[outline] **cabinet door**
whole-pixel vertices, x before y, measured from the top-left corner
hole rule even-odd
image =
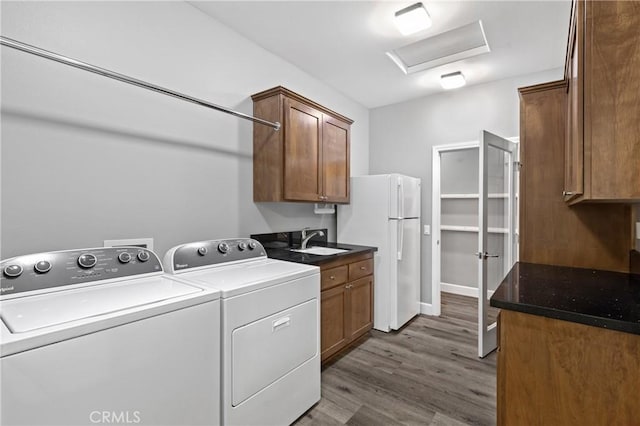
[[[636,1],[621,1],[584,1],[585,14],[584,73],[585,98],[584,102],[585,146],[585,192],[589,200],[640,202],[640,95],[640,3]]]
[[[322,113],[312,108],[294,100],[285,98],[284,103],[285,128],[284,145],[284,199],[294,201],[321,201],[321,175],[322,153],[321,149],[322,133]]]
[[[584,33],[584,6],[582,1],[576,1],[574,5],[573,22],[571,28],[571,49],[568,59],[567,77],[568,83],[567,122],[565,148],[565,173],[564,196],[566,202],[583,194],[584,170],[583,105],[583,53],[582,49]]]
[[[345,284],[340,286],[327,290],[321,292],[321,360],[323,361],[344,347],[348,342],[348,322],[345,314],[348,308],[347,303],[347,290]]]
[[[322,158],[323,156],[322,177],[324,201],[344,203],[349,202],[350,164],[350,126],[345,123],[328,116],[324,114],[323,125]]]
[[[368,276],[349,283],[349,299],[350,309],[349,328],[349,339],[354,339],[365,333],[372,328],[373,322],[373,276]]]

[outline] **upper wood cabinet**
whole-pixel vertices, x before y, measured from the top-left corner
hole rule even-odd
[[[263,125],[254,125],[254,151],[253,164],[254,176],[254,202],[294,201],[344,203],[349,203],[350,159],[350,126],[353,121],[283,87],[279,86],[253,95],[255,116],[271,121],[279,121],[283,127],[278,131]]]
[[[580,2],[573,2],[572,23],[570,28],[569,37],[568,53],[565,66],[565,75],[567,82],[567,119],[566,128],[564,192],[565,202],[584,194],[583,184],[584,180],[583,148],[584,146],[583,131],[584,122],[583,113],[583,69],[584,22],[575,18],[584,15],[584,4]]]
[[[565,156],[565,200],[574,203],[585,201],[617,201],[636,202],[640,200],[640,95],[640,3],[631,1],[593,1],[577,0],[574,4],[565,72],[568,85],[567,126]]]

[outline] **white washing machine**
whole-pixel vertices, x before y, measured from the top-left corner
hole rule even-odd
[[[174,247],[164,257],[165,270],[187,283],[221,290],[222,334],[222,424],[243,426],[252,425],[285,425],[293,422],[320,399],[320,276],[318,267],[269,259],[260,243],[251,239],[230,239],[198,242]]]
[[[207,287],[180,282],[164,274],[160,260],[152,251],[135,247],[119,247],[60,251],[15,257],[1,262],[0,294],[0,425],[81,425],[104,424],[175,425],[219,425],[220,348],[219,333],[220,307],[219,292]]]

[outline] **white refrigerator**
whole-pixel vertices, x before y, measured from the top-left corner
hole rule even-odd
[[[373,246],[379,248],[374,257],[375,268],[374,275],[374,328],[385,332],[398,329],[420,312],[420,208],[421,204],[420,191],[420,179],[398,174],[351,177],[351,204],[338,206],[337,223],[337,242]]]

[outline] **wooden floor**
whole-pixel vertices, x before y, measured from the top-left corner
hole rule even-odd
[[[404,424],[433,426],[492,425],[496,424],[496,352],[483,359],[477,358],[477,299],[442,292],[442,313],[440,317],[419,316],[398,332],[386,333],[373,330],[371,336],[351,351],[324,368],[322,372],[322,400],[297,421],[295,425],[340,425],[387,426]]]

